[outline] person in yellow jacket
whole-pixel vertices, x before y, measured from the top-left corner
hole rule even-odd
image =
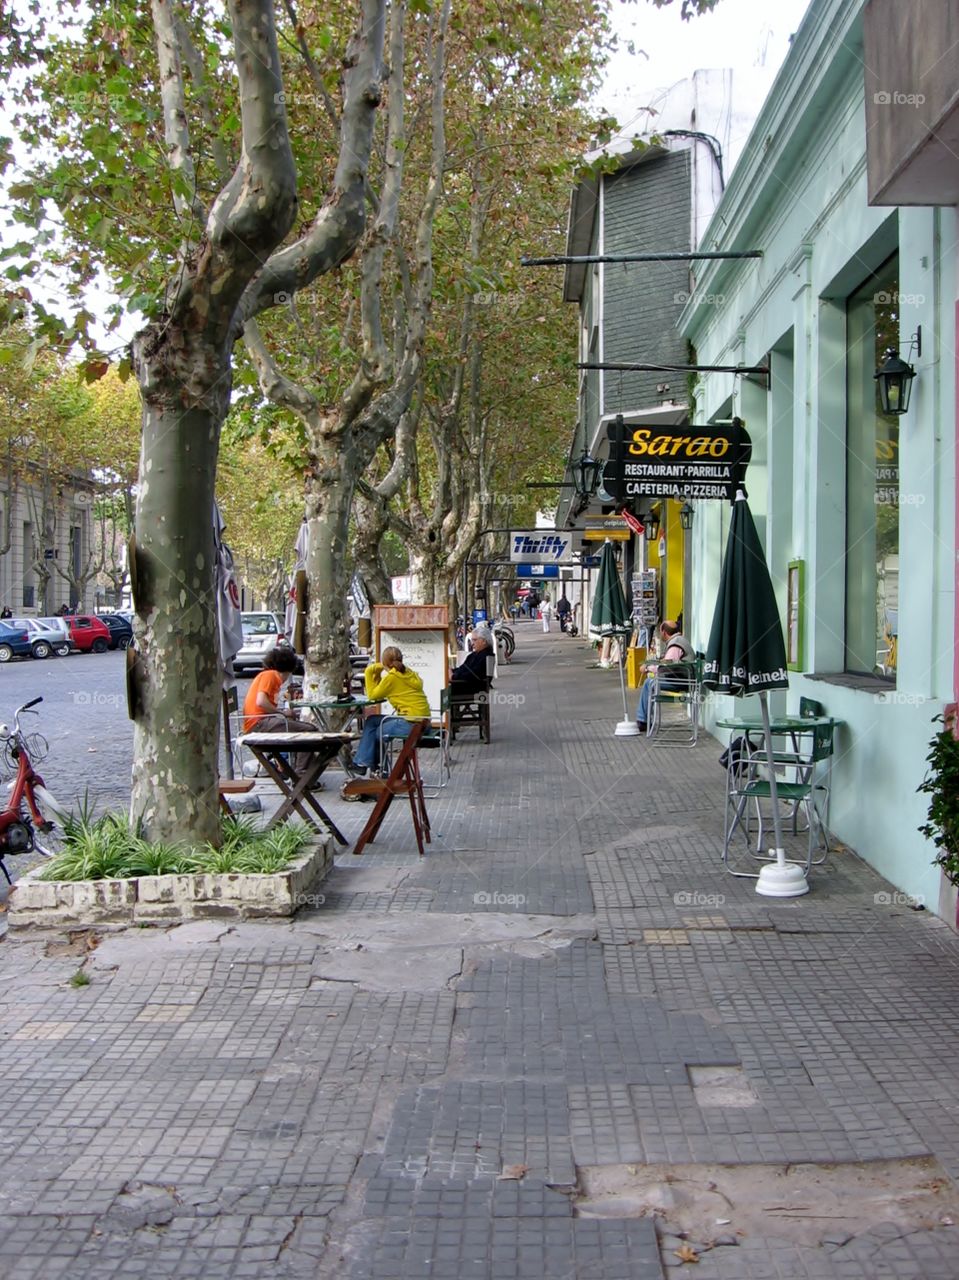
[[[365,720],[361,740],[354,754],[352,772],[358,776],[378,767],[381,738],[407,738],[415,723],[430,719],[431,713],[420,676],[404,665],[401,651],[394,645],[383,650],[382,662],[374,662],[367,667],[364,674],[366,696],[376,702],[388,700],[394,709],[394,715],[373,714]]]

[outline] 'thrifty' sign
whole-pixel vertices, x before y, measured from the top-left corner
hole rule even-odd
[[[543,530],[510,532],[510,559],[512,563],[544,564],[566,562],[572,560],[572,535],[568,533],[561,533]]]

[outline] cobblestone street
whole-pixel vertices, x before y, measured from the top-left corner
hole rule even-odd
[[[362,859],[342,852],[318,902],[287,923],[198,923],[162,930],[5,938],[0,945],[0,1056],[8,1105],[0,1170],[0,1276],[21,1280],[197,1277],[550,1280],[952,1280],[957,1275],[959,1140],[955,1079],[959,1034],[946,1017],[959,979],[959,938],[933,915],[898,904],[888,885],[848,851],[831,851],[804,899],[765,900],[721,870],[723,783],[718,744],[704,735],[694,749],[613,736],[622,711],[617,673],[598,670],[584,641],[520,624],[515,662],[499,670],[491,746],[467,734],[454,743],[453,781],[428,802],[435,839],[418,859],[407,810],[397,803]],[[132,734],[96,742],[97,691],[115,696],[121,668],[109,656],[35,665],[56,791],[78,790],[94,758],[105,798],[122,801]],[[352,840],[370,811],[341,801],[330,784],[322,801]],[[90,985],[69,985],[81,967]]]
[[[40,732],[49,744],[49,754],[39,767],[52,791],[67,804],[87,797],[94,809],[124,808],[129,800],[134,727],[126,714],[125,653],[115,650],[102,654],[74,653],[67,657],[36,661],[32,659],[10,662],[0,672],[0,721],[12,724],[15,708],[40,695],[45,700],[22,720],[27,733]]]

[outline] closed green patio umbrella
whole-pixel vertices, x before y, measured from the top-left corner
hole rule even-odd
[[[768,766],[775,844],[775,862],[763,867],[757,882],[757,892],[770,896],[797,896],[809,890],[802,868],[785,860],[767,701],[768,690],[788,688],[785,645],[779,611],[765,556],[743,489],[736,493],[717,600],[704,667],[704,686],[732,696],[759,694]]]
[[[622,637],[631,631],[632,623],[618,571],[611,541],[605,540],[601,551],[597,582],[592,605],[589,633],[591,639],[600,641],[608,637]],[[619,664],[624,714],[623,721],[618,723],[615,732],[617,736],[636,736],[639,732],[636,722],[629,714],[626,696],[622,649],[620,644]]]

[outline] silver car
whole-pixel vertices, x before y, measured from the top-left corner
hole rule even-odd
[[[263,611],[242,612],[243,643],[233,662],[234,671],[238,672],[247,668],[262,669],[264,655],[284,638],[283,620],[275,613]]]
[[[48,618],[25,617],[9,619],[12,623],[29,634],[32,653],[35,658],[44,659],[55,653],[59,656],[66,656],[71,650],[69,629],[63,619],[58,617]]]

